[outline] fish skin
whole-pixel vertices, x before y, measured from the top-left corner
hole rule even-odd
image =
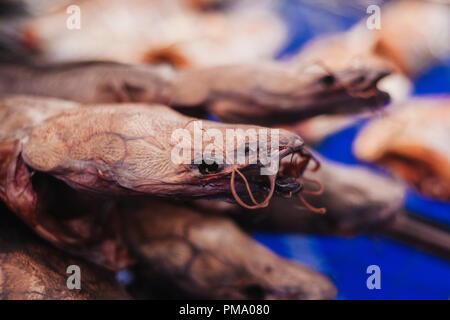
[[[158,296],[169,298],[238,299],[299,299],[303,300],[314,299],[333,299],[336,295],[336,289],[328,278],[304,266],[279,257],[241,231],[228,217],[215,215],[208,211],[202,211],[185,205],[160,201],[142,201],[124,206],[127,215],[126,228],[127,240],[140,260],[135,271],[157,292]]]
[[[85,261],[73,257],[50,246],[34,235],[10,212],[2,208],[0,228],[0,300],[75,300],[118,299],[122,300],[131,298],[116,281],[113,273]],[[81,290],[69,290],[65,284],[70,275],[65,272],[70,265],[76,265],[80,267],[81,275]]]
[[[349,69],[337,72],[332,75],[291,70],[281,64],[271,63],[254,65],[250,64],[207,68],[182,72],[173,72],[165,68],[122,64],[113,62],[79,62],[53,65],[0,64],[0,94],[23,94],[53,97],[86,103],[139,102],[168,105],[183,113],[203,116],[209,112],[224,122],[274,125],[282,123],[293,123],[322,114],[343,114],[365,111],[370,107],[379,108],[389,101],[389,95],[377,88],[377,83],[390,73],[381,69]],[[329,84],[323,79],[333,79]]]
[[[225,163],[218,172],[204,174],[196,164],[177,164],[171,161],[171,135],[174,130],[182,128],[193,131],[192,118],[184,116],[169,108],[161,105],[129,104],[111,104],[85,106],[74,102],[28,96],[11,96],[0,100],[0,197],[9,207],[14,212],[42,237],[58,247],[113,270],[121,269],[133,263],[134,259],[127,249],[120,232],[120,224],[117,219],[115,198],[139,195],[189,200],[205,198],[232,201],[234,197],[230,189],[230,177],[233,170],[231,165]],[[268,179],[250,164],[236,164],[235,168],[239,168],[249,179],[253,193],[267,193]],[[279,130],[280,157],[287,156],[292,150],[304,150],[303,142],[298,135],[284,130]],[[254,126],[223,124],[203,120],[204,129],[214,128],[224,133],[229,128],[239,129],[258,128]],[[235,184],[237,192],[245,191],[245,183],[239,179]]]

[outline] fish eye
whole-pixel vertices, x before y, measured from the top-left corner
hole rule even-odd
[[[201,174],[212,174],[217,173],[222,170],[221,169],[219,165],[215,161],[211,163],[207,163],[203,160],[201,164],[198,165],[198,168]]]
[[[334,75],[330,74],[329,74],[325,76],[320,79],[319,81],[324,84],[328,86],[333,85],[335,83],[336,79]]]
[[[358,77],[355,81],[355,83],[357,83],[364,82],[366,79],[365,75],[362,75]]]
[[[202,160],[202,163],[196,165],[200,173],[204,175],[210,174],[214,174],[219,172],[223,170],[223,165],[219,165],[216,161],[211,162],[211,161],[206,162],[205,160]]]

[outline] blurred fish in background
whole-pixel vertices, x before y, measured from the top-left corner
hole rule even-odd
[[[379,115],[331,116],[324,115],[298,124],[295,131],[315,145],[317,150],[330,159],[352,165],[363,165],[369,170],[380,173],[380,167],[376,168],[360,160],[359,156],[368,161],[357,151],[367,147],[365,143],[370,135],[374,141],[383,141],[399,152],[399,160],[391,165],[384,165],[404,181],[411,183],[411,177],[406,174],[408,167],[415,171],[422,162],[406,150],[424,150],[423,160],[444,170],[448,167],[449,131],[444,119],[445,102],[450,91],[450,56],[449,52],[450,6],[447,1],[384,1],[385,5],[381,7],[381,29],[370,33],[364,27],[368,3],[359,8],[357,17],[344,14],[341,18],[338,11],[318,10],[329,17],[326,21],[341,20],[340,27],[330,31],[310,36],[315,31],[292,33],[296,36],[279,56],[295,63],[306,57],[315,58],[331,70],[348,63],[387,63],[394,67],[394,73],[379,85],[389,92],[394,102]],[[339,298],[370,299],[428,299],[432,298],[447,299],[450,291],[448,259],[441,260],[378,236],[360,236],[349,241],[334,237],[300,236],[282,236],[278,238],[258,235],[258,239],[289,256],[294,256],[325,272],[334,279],[339,291]],[[416,187],[409,187],[406,192],[403,207],[410,212],[414,212],[424,221],[431,221],[448,235],[450,206],[446,200],[435,196],[418,193]],[[365,268],[376,263],[384,272],[385,285],[383,290],[369,290],[363,285]],[[430,112],[430,120],[426,111],[411,116],[417,103],[426,104],[428,108],[437,108],[436,112]],[[355,155],[352,147],[354,138],[369,121],[369,126],[357,141],[358,147]],[[287,8],[295,7],[299,13],[305,12],[303,6],[287,2]],[[398,139],[414,142],[406,149],[397,144]],[[432,154],[429,148],[436,150],[443,162],[431,160]],[[381,155],[386,149],[382,142],[373,154]],[[296,31],[295,17],[298,13],[290,13],[292,29]],[[432,119],[436,113],[442,116],[437,125]],[[441,188],[438,183],[435,187],[442,193],[449,186]],[[407,230],[419,233],[412,225]],[[390,115],[392,111],[396,116],[394,121]],[[411,100],[410,95],[421,97]],[[411,124],[410,117],[418,120]],[[340,1],[343,9],[346,1]],[[409,105],[414,109],[408,111]]]
[[[36,13],[33,17],[24,20],[19,27],[23,44],[43,61],[60,62],[78,60],[110,60],[129,63],[149,63],[153,64],[164,63],[179,68],[197,67],[246,62],[269,58],[277,52],[285,40],[285,26],[273,9],[273,1],[194,1],[184,0],[152,1],[142,0],[120,1],[95,0],[91,1],[71,1],[70,5],[76,5],[82,13],[82,29],[73,31],[67,28],[56,27],[66,24],[67,16],[66,9],[68,2],[44,2],[44,5],[38,5],[33,1],[28,2],[30,11]]]

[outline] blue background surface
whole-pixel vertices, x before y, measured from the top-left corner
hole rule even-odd
[[[282,256],[301,262],[329,276],[338,289],[338,299],[450,299],[450,263],[432,255],[419,251],[395,241],[378,236],[360,236],[351,239],[327,236],[308,236],[297,234],[273,234],[260,233],[253,235],[256,239]],[[275,58],[284,59],[296,52],[308,39],[324,33],[346,30],[364,16],[364,11],[344,17],[330,12],[325,12],[326,19],[323,19],[323,10],[294,1],[280,1],[280,13],[289,26],[289,41]],[[351,153],[351,144],[359,129],[364,125],[363,121],[330,137],[317,146],[317,151],[328,158],[348,164],[360,163]],[[450,94],[450,59],[432,67],[415,80],[414,95],[439,94]],[[450,225],[450,203],[439,202],[424,198],[410,190],[405,201],[405,209]],[[369,290],[366,286],[367,273],[366,268],[373,264],[381,267],[381,290]]]

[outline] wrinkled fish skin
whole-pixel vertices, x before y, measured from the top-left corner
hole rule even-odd
[[[382,106],[389,101],[389,95],[377,88],[377,83],[390,73],[380,69],[347,69],[334,74],[294,72],[278,64],[240,65],[210,68],[174,73],[162,68],[121,64],[112,62],[83,62],[54,65],[38,66],[18,64],[0,64],[0,94],[25,94],[61,98],[86,103],[134,102],[159,103],[169,105],[184,113],[204,115],[207,111],[226,122],[268,125],[297,122],[320,114],[353,113]]]
[[[131,217],[127,209],[126,222],[127,238],[140,262],[136,270],[161,297],[223,299],[331,299],[335,297],[336,290],[331,282],[325,277],[301,265],[282,259],[249,237],[227,218],[213,215],[209,212],[202,212],[185,206],[154,201],[145,201],[137,208],[133,208]]]
[[[124,243],[117,218],[114,200],[121,196],[143,195],[190,200],[199,198],[235,200],[230,189],[230,178],[233,168],[248,170],[255,167],[248,164],[225,165],[216,172],[202,174],[198,165],[178,163],[171,161],[171,135],[174,130],[181,128],[193,129],[192,118],[184,116],[165,106],[137,104],[115,104],[86,106],[73,102],[26,96],[11,96],[0,101],[0,197],[16,214],[41,236],[58,247],[116,271],[134,262]],[[294,147],[298,150],[303,149],[303,141],[296,134],[283,130],[279,130],[279,146],[287,157]],[[259,170],[253,170],[251,183],[253,192],[265,192],[267,179],[261,179]],[[215,128],[224,132],[229,128],[246,129],[250,126],[222,124],[203,120],[204,128]],[[236,181],[235,186],[238,193],[245,189],[244,181]],[[109,202],[104,201],[104,197],[111,198]]]
[[[414,186],[417,190],[427,196],[445,201],[450,199],[450,99],[444,95],[440,97],[412,98],[400,104],[391,107],[385,117],[378,119],[374,119],[368,123],[359,134],[354,143],[353,148],[356,156],[365,161],[376,163],[386,168],[392,172],[399,178]]]
[[[2,206],[2,211],[0,227],[0,300],[81,300],[104,299],[129,299],[130,297],[115,281],[114,274],[82,260],[74,258],[50,246],[39,239],[16,218]],[[66,271],[70,265],[76,265],[80,267],[81,275],[81,290],[69,290],[66,283],[69,276]]]

